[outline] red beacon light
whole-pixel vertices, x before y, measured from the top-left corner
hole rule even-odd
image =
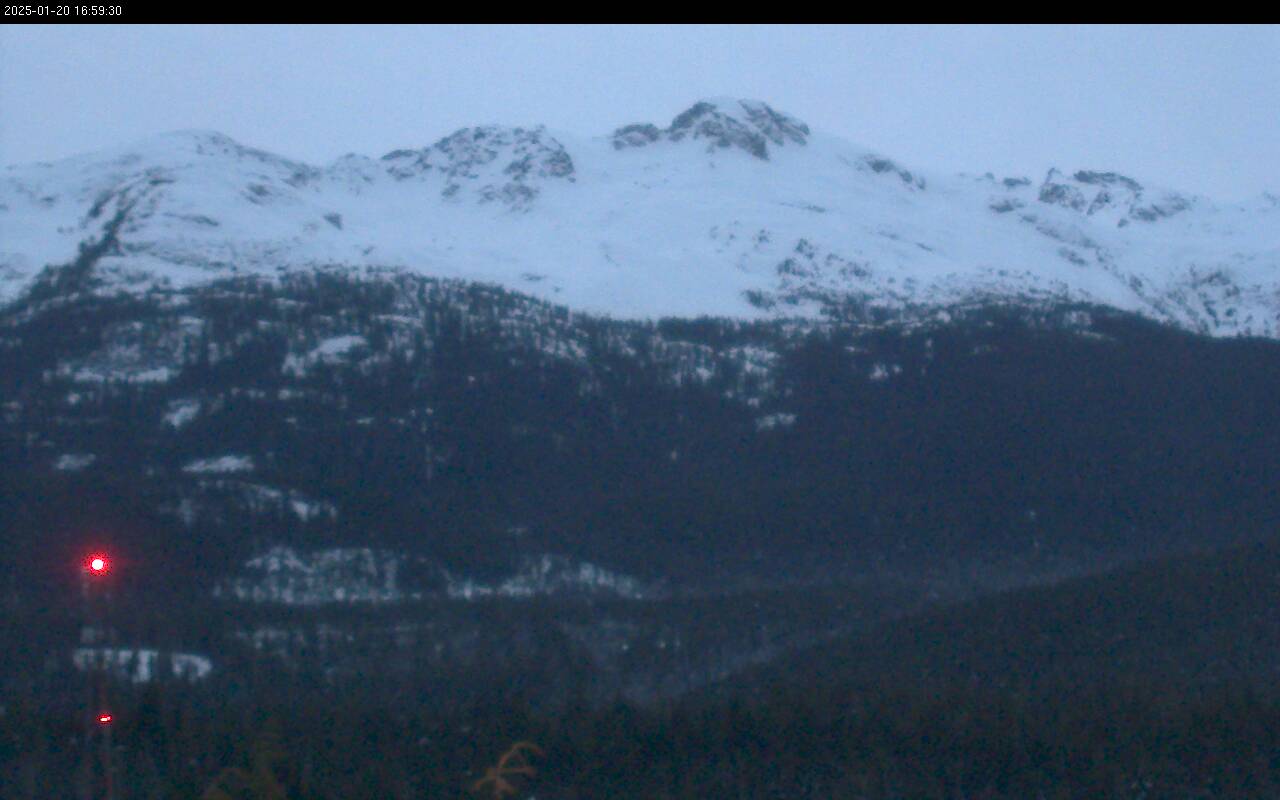
[[[105,575],[109,569],[109,563],[105,555],[93,555],[87,560],[86,565],[89,572],[95,575]]]
[[[110,724],[113,720],[113,716],[109,713],[103,713],[98,715],[97,722],[101,725],[106,725]]]

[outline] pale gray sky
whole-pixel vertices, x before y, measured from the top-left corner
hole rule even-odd
[[[284,155],[320,164],[349,151],[377,156],[395,148],[424,146],[464,125],[484,123],[535,124],[591,136],[640,120],[664,124],[699,97],[727,95],[761,99],[819,128],[917,167],[1040,177],[1048,167],[1111,169],[1145,180],[1229,200],[1280,189],[1280,27],[656,27],[156,26],[21,26],[0,26],[0,163],[53,159],[177,129],[207,128]]]

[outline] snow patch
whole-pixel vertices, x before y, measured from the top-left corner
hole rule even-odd
[[[313,606],[333,604],[383,604],[400,602],[417,597],[402,590],[398,580],[404,558],[394,554],[369,548],[334,548],[310,551],[301,551],[287,546],[277,546],[246,562],[241,575],[219,584],[215,589],[215,596],[233,598],[241,601],[299,606]]]
[[[53,464],[53,468],[58,471],[69,472],[73,472],[82,470],[90,466],[97,460],[97,456],[93,454],[63,454],[58,457]]]
[[[869,380],[876,382],[882,382],[887,380],[892,376],[902,373],[902,367],[897,364],[888,364],[877,362],[872,367],[868,376]]]
[[[563,556],[545,554],[538,558],[525,559],[516,573],[498,583],[486,583],[445,573],[447,596],[457,599],[472,600],[489,597],[525,598],[566,593],[609,594],[631,599],[642,599],[650,594],[637,579],[613,572],[588,562],[575,562]]]
[[[191,681],[203,680],[212,672],[213,666],[209,657],[190,653],[166,652],[154,649],[112,648],[77,648],[72,655],[74,666],[81,671],[107,671],[115,678],[138,684],[150,683],[167,664],[167,675],[159,676]]]
[[[165,383],[173,379],[175,373],[170,367],[164,366],[149,368],[130,368],[92,367],[87,366],[72,370],[62,370],[62,375],[68,375],[76,383],[101,383],[113,381],[142,384]]]
[[[182,468],[183,473],[196,474],[223,474],[247,472],[254,470],[254,463],[251,457],[242,455],[225,455],[221,456],[199,459],[188,464]]]
[[[282,367],[283,373],[302,378],[313,365],[338,363],[348,360],[353,352],[368,345],[367,340],[361,335],[342,335],[325,339],[309,352],[300,356],[291,354],[287,356]]]
[[[164,423],[171,428],[180,429],[195,419],[201,409],[201,401],[190,399],[184,399],[171,402],[162,418]]]
[[[755,421],[757,431],[765,431],[789,427],[793,425],[797,418],[795,414],[780,412],[757,417]]]

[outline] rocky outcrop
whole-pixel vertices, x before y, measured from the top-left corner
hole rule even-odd
[[[675,117],[664,131],[651,124],[634,124],[618,129],[611,138],[615,150],[640,147],[660,141],[679,142],[687,140],[705,142],[709,152],[719,149],[739,149],[759,159],[769,160],[769,146],[806,145],[810,134],[809,126],[797,119],[779,112],[761,101],[721,99],[700,101]]]

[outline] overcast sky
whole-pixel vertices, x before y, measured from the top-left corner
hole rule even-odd
[[[726,95],[761,99],[819,128],[919,168],[1041,176],[1048,167],[1110,169],[1165,185],[1229,200],[1280,189],[1280,27],[1179,28],[909,27],[218,27],[0,26],[0,163],[54,159],[175,129],[216,129],[254,146],[319,164],[350,151],[376,156],[396,148],[424,146],[464,125],[484,123],[535,124],[586,135],[604,134],[625,123],[648,121],[664,124],[699,97]]]

